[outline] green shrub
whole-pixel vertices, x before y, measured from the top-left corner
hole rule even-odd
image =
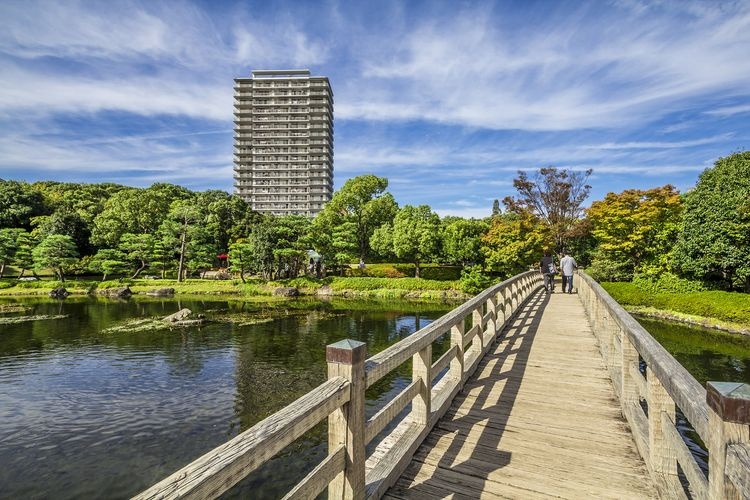
[[[483,273],[481,266],[472,266],[461,273],[460,283],[459,286],[462,291],[468,294],[475,295],[492,285],[495,280],[491,277]]]
[[[642,274],[636,274],[633,278],[632,283],[642,290],[654,293],[681,293],[705,291],[706,287],[702,282],[685,279],[669,272],[664,272],[657,276],[653,276]]]
[[[616,301],[625,306],[649,307],[666,311],[670,311],[716,319],[750,326],[750,294],[737,293],[720,291],[704,291],[677,293],[657,293],[645,290],[633,283],[602,283],[603,287]]]
[[[405,290],[410,291],[433,290],[449,290],[458,288],[458,282],[428,280],[421,278],[398,278],[394,279],[388,278],[335,277],[330,283],[331,288],[335,290],[360,290],[364,291],[373,290]]]

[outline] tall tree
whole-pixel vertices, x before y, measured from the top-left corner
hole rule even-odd
[[[0,227],[9,228],[17,227],[27,229],[31,229],[30,221],[32,217],[45,214],[45,209],[43,203],[43,198],[39,192],[31,188],[28,183],[15,181],[7,181],[0,179]]]
[[[426,205],[414,206],[407,205],[398,211],[393,223],[393,249],[396,256],[401,259],[409,260],[415,264],[415,277],[420,277],[420,266],[425,260],[436,256],[440,249],[440,220],[438,215],[431,211],[430,207]]]
[[[483,246],[482,250],[486,257],[486,265],[508,278],[538,263],[543,251],[550,246],[551,238],[548,226],[540,221],[538,217],[529,211],[521,211],[517,213],[506,213],[492,219],[490,228],[486,235],[482,238]]]
[[[317,217],[321,220],[317,225],[328,227],[330,232],[337,226],[348,223],[354,232],[351,237],[358,250],[359,258],[366,259],[370,251],[369,242],[371,237],[376,228],[393,219],[398,207],[392,195],[386,192],[388,179],[368,174],[348,179],[343,187],[336,192],[331,200]]]
[[[459,263],[465,266],[471,263],[481,263],[484,259],[481,249],[482,244],[481,237],[488,232],[489,226],[484,220],[464,219],[459,218],[450,221],[443,227],[443,251],[448,260],[453,263]]]
[[[671,184],[648,190],[627,190],[618,194],[608,193],[604,200],[593,202],[586,215],[591,225],[591,231],[597,242],[598,246],[592,266],[598,276],[604,279],[619,279],[632,277],[635,272],[643,271],[649,266],[649,272],[657,274],[668,270],[668,256],[679,232],[682,210],[682,203],[679,192]],[[615,273],[607,276],[608,272]]]
[[[19,278],[23,277],[26,270],[31,270],[34,272],[33,250],[37,244],[37,240],[29,232],[19,228],[16,233],[16,246],[12,264],[20,270]]]
[[[105,281],[109,275],[114,274],[124,273],[130,268],[130,264],[125,253],[117,249],[100,249],[91,259],[88,264],[88,268],[92,271],[97,272],[101,272],[103,276],[101,281]]]
[[[48,236],[38,245],[33,250],[34,265],[36,269],[52,269],[58,277],[61,282],[65,282],[65,270],[77,262],[78,258],[78,254],[75,243],[71,237],[63,235],[54,234]]]
[[[513,182],[519,196],[515,198],[509,196],[502,200],[508,210],[520,214],[526,211],[531,212],[547,225],[557,250],[562,251],[573,227],[582,216],[584,210],[582,206],[592,187],[586,183],[593,170],[577,171],[552,167],[541,168],[531,179],[524,171],[518,171],[518,176]]]
[[[132,261],[136,262],[136,268],[131,278],[137,278],[142,271],[148,266],[155,257],[156,236],[149,234],[139,234],[125,233],[120,239],[119,250],[124,254]]]
[[[695,188],[687,193],[685,201],[685,210],[681,233],[674,252],[677,267],[684,273],[699,279],[722,279],[730,288],[739,285],[750,293],[750,151],[745,151],[717,160],[714,166],[701,174]]]
[[[15,255],[17,246],[17,235],[18,229],[2,228],[4,229],[0,229],[0,278],[2,278],[4,274],[6,265],[11,262]]]

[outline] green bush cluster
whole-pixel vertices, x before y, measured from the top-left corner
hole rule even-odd
[[[468,294],[475,295],[492,285],[495,280],[491,277],[484,274],[480,266],[474,266],[462,271],[459,286],[462,291]]]
[[[407,263],[394,264],[390,263],[383,264],[367,264],[364,270],[353,265],[347,272],[347,276],[354,277],[389,278],[398,278],[413,277],[415,273],[415,265]],[[443,281],[454,281],[460,279],[462,267],[458,266],[446,266],[435,264],[425,264],[420,267],[420,276],[422,279]]]
[[[454,281],[445,281],[429,280],[421,278],[381,278],[335,277],[330,283],[331,288],[335,290],[360,290],[364,291],[377,290],[405,290],[409,291],[432,290],[445,290],[458,289],[458,283]]]
[[[633,278],[632,283],[642,290],[654,293],[679,293],[698,292],[707,290],[707,287],[701,282],[682,278],[670,272],[664,272],[658,275],[636,274]]]
[[[750,325],[750,295],[738,293],[719,291],[704,291],[677,293],[651,292],[643,289],[632,283],[603,283],[602,285],[613,298],[623,305],[647,307],[716,319],[744,325]]]

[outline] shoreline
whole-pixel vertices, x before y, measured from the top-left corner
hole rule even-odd
[[[622,305],[627,312],[636,316],[666,320],[722,331],[729,333],[750,336],[750,325],[746,325],[723,321],[718,319],[659,309],[651,307]]]

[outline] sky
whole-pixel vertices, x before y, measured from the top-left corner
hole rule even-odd
[[[334,92],[334,187],[338,189],[351,177],[367,173],[389,178],[389,189],[400,205],[428,204],[440,215],[489,216],[493,201],[515,193],[512,182],[519,170],[532,171],[548,166],[576,170],[592,169],[590,201],[627,189],[646,189],[671,184],[684,191],[694,186],[700,173],[721,157],[750,148],[750,1],[598,1],[240,1],[4,1],[0,5],[0,178],[29,181],[110,182],[143,187],[166,181],[196,190],[217,189],[232,191],[233,78],[250,76],[251,70],[302,68],[329,78]]]

